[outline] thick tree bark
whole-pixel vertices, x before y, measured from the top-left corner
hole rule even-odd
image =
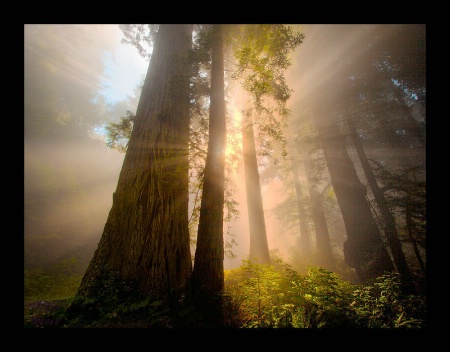
[[[356,129],[351,118],[347,116],[347,121],[353,142],[369,185],[383,217],[384,225],[384,233],[388,244],[391,250],[393,257],[393,261],[396,268],[400,275],[402,289],[405,294],[417,294],[410,270],[408,265],[397,233],[395,220],[384,197],[383,191],[379,187],[369,163],[363,147],[362,143],[357,134]]]
[[[211,79],[211,91],[209,121],[209,135],[208,148],[205,167],[197,240],[192,278],[192,293],[195,305],[205,310],[212,320],[213,324],[220,323],[222,311],[221,291],[224,287],[224,254],[223,231],[224,203],[224,183],[226,132],[224,89],[224,64],[222,30],[220,25],[213,25],[213,33]]]
[[[135,122],[116,189],[113,195],[113,203],[100,242],[80,285],[77,294],[83,296],[96,295],[89,288],[101,275],[117,271],[122,280],[135,282],[143,293],[158,297],[166,302],[177,299],[182,293],[192,267],[188,226],[188,161],[189,117],[189,66],[186,56],[192,45],[192,25],[161,25],[157,37],[136,114]]]
[[[329,113],[322,107],[314,106],[314,118],[325,157],[331,180],[343,218],[348,238],[344,244],[344,254],[346,262],[350,267],[354,268],[361,283],[372,283],[374,279],[386,273],[394,270],[391,259],[385,247],[376,224],[372,215],[370,205],[366,197],[366,189],[357,176],[353,163],[348,154],[344,140],[337,125],[324,116]]]
[[[249,259],[255,261],[259,264],[270,264],[270,258],[269,254],[265,222],[261,189],[254,136],[253,121],[251,114],[247,113],[242,120],[243,155],[245,178],[248,214],[250,238],[250,246]]]

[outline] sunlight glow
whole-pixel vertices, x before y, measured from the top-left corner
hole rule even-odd
[[[233,173],[235,173],[242,153],[242,138],[241,129],[242,113],[238,110],[236,106],[233,106],[232,111],[231,117],[227,124],[227,140],[225,154],[226,161],[227,167],[231,169]]]

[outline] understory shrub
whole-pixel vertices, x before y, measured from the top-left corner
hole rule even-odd
[[[420,296],[402,296],[398,273],[388,273],[378,278],[373,285],[353,285],[336,274],[323,268],[310,266],[304,275],[299,274],[288,265],[278,262],[275,266],[259,264],[246,260],[240,268],[226,271],[225,278],[226,311],[233,312],[226,317],[230,325],[245,328],[408,328],[425,327],[425,298]]]

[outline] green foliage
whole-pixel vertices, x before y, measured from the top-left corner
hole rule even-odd
[[[163,307],[162,302],[149,296],[132,293],[129,286],[118,287],[113,275],[100,281],[98,287],[102,287],[100,295],[93,297],[73,297],[63,300],[38,300],[25,305],[25,313],[24,326],[36,328],[62,327],[67,328],[89,327],[93,328],[116,327],[140,328],[145,327],[161,327],[166,328],[171,327],[175,318],[171,316],[169,310]],[[128,291],[128,295],[123,294]]]
[[[161,301],[149,295],[143,294],[138,288],[135,282],[121,280],[118,272],[112,271],[108,271],[100,269],[99,273],[91,288],[95,294],[90,296],[77,295],[72,301],[66,312],[63,322],[65,327],[120,327],[124,325],[128,327],[171,327],[171,321],[169,310],[165,307]]]
[[[135,116],[128,110],[125,117],[120,117],[120,122],[116,123],[110,122],[105,128],[107,135],[107,139],[106,143],[109,148],[114,148],[121,152],[125,153],[127,148],[129,139],[130,139]]]
[[[74,256],[65,260],[59,262],[46,269],[42,268],[30,269],[24,271],[24,300],[28,301],[44,299],[58,299],[73,296],[75,293],[83,277],[75,272],[77,272],[78,263]]]
[[[238,26],[238,32],[236,36],[235,42],[238,46],[234,53],[237,63],[237,69],[232,78],[243,78],[243,87],[254,96],[258,105],[263,95],[269,95],[282,102],[286,102],[290,96],[290,92],[285,81],[284,75],[284,71],[291,65],[288,54],[303,42],[304,35],[300,33],[293,33],[291,26],[264,24],[252,25]]]
[[[394,170],[372,160],[370,160],[377,175],[383,180],[386,199],[391,209],[395,209],[398,214],[406,217],[407,225],[405,230],[414,234],[414,240],[425,247],[424,244],[426,240],[426,185],[423,174],[424,170],[422,165],[401,169]]]
[[[338,275],[325,269],[318,267],[309,267],[305,275],[300,275],[290,281],[291,285],[289,291],[289,295],[291,302],[295,307],[299,307],[294,324],[296,327],[311,328],[340,327],[348,327],[352,324],[348,315],[349,311],[348,307],[350,300],[351,287],[349,283],[340,279]]]
[[[245,113],[253,115],[257,129],[256,138],[260,145],[259,152],[261,156],[274,157],[273,148],[273,141],[281,146],[281,157],[285,157],[287,153],[285,149],[286,140],[283,134],[283,128],[290,112],[286,107],[286,103],[292,93],[286,82],[285,71],[291,64],[289,56],[303,41],[305,35],[293,31],[292,27],[280,24],[257,24],[251,25],[229,26],[229,35],[228,40],[233,51],[235,62],[235,68],[230,77],[239,81],[245,91],[249,93],[250,104]]]
[[[273,266],[256,264],[250,261],[244,261],[242,267],[238,269],[230,271],[226,277],[226,294],[231,297],[235,307],[239,307],[241,327],[252,328],[282,327],[288,310],[283,304],[283,293],[280,289],[280,283],[282,276],[280,272],[275,270]]]
[[[124,36],[121,41],[121,43],[130,44],[136,47],[140,55],[144,58],[150,59],[154,41],[160,25],[152,24],[121,24],[119,26]]]
[[[304,275],[299,274],[288,265],[280,261],[271,266],[258,264],[248,261],[243,261],[243,265],[237,269],[226,271],[225,282],[226,310],[232,313],[226,316],[228,324],[244,328],[347,328],[355,327],[362,328],[417,328],[425,326],[425,301],[423,297],[417,296],[402,297],[399,285],[398,275],[387,274],[379,278],[373,286],[355,286],[343,280],[335,273],[319,267],[310,267]]]
[[[240,328],[425,328],[426,299],[421,296],[403,296],[400,289],[400,282],[397,274],[391,273],[380,276],[372,286],[352,285],[335,273],[319,267],[309,267],[305,274],[300,274],[276,256],[272,259],[273,265],[261,265],[244,259],[242,266],[236,269],[225,271],[224,310],[224,327]],[[165,328],[184,327],[207,327],[202,313],[184,302],[171,310],[159,300],[141,293],[133,282],[126,282],[120,279],[117,272],[102,273],[93,284],[96,295],[91,297],[72,297],[54,300],[38,300],[25,303],[25,327],[49,328],[54,327],[147,327],[161,327]]]
[[[363,286],[354,290],[351,306],[359,325],[363,327],[372,328],[418,328],[425,327],[425,300],[419,296],[402,296],[400,288],[400,280],[398,274],[388,273],[377,279],[373,286]]]

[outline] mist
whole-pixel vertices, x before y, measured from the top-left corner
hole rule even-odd
[[[135,111],[139,95],[135,93],[149,64],[130,48],[120,44],[121,33],[117,26],[105,25],[24,25],[24,74],[25,78],[24,93],[24,192],[24,260],[26,268],[45,267],[72,256],[77,257],[84,268],[91,258],[100,238],[110,207],[124,155],[116,150],[106,148],[105,137],[97,132],[105,123],[116,121],[128,111]]]
[[[24,210],[25,268],[31,268],[51,265],[67,257],[77,256],[85,269],[93,255],[112,205],[112,195],[115,190],[125,154],[106,147],[104,136],[95,131],[109,122],[116,122],[129,111],[135,112],[139,96],[139,87],[146,72],[148,62],[139,56],[136,49],[120,42],[121,34],[117,25],[25,25],[24,50],[25,54],[24,179]],[[305,103],[318,104],[337,76],[345,75],[349,67],[359,67],[370,60],[372,31],[379,30],[377,43],[392,39],[396,32],[386,25],[385,31],[374,25],[305,25],[300,27],[306,38],[292,56],[292,65],[287,72],[287,82],[293,91],[288,103],[293,120],[302,114]],[[294,262],[300,237],[298,223],[287,224],[275,210],[287,199],[292,186],[272,177],[264,178],[266,166],[260,168],[265,219],[269,249],[288,262]],[[235,257],[225,257],[224,269],[237,268],[249,253],[249,229],[243,169],[241,162],[233,176],[236,187],[235,198],[239,205],[239,217],[231,223],[224,223],[225,241],[233,239],[237,242],[231,249]],[[407,141],[395,148],[376,145],[366,148],[369,155],[395,167],[400,159],[400,165],[422,165],[425,173],[425,156]],[[337,259],[342,260],[343,243],[345,239],[345,228],[336,199],[330,198],[326,212],[332,246]],[[354,149],[349,147],[350,156],[357,166],[358,175],[365,183],[365,177]],[[425,123],[425,111],[414,106],[414,119]],[[304,194],[308,193],[304,170],[301,177]],[[326,169],[324,179],[320,185],[322,191],[329,183]],[[414,35],[424,27],[412,25],[410,32]]]

